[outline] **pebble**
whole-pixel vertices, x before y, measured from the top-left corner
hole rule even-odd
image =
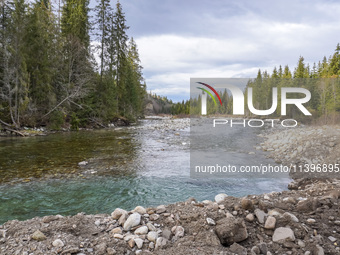
[[[268,216],[267,220],[266,220],[264,228],[267,229],[275,229],[276,222],[276,218],[272,216]]]
[[[253,202],[250,199],[246,198],[242,198],[241,203],[241,207],[245,210],[253,210],[254,208]]]
[[[255,214],[259,222],[259,223],[263,224],[264,223],[264,219],[266,215],[267,214],[263,211],[259,209],[256,209],[255,212]]]
[[[173,234],[174,232],[175,237],[183,237],[184,235],[184,228],[181,226],[174,226],[171,230]]]
[[[113,237],[118,239],[122,239],[125,237],[121,234],[114,234]]]
[[[135,241],[132,237],[128,242],[129,247],[132,248],[135,246]]]
[[[122,229],[119,227],[112,229],[111,232],[113,234],[121,234],[122,233]]]
[[[223,201],[229,196],[223,193],[216,195],[215,198],[215,202],[218,204],[223,202]]]
[[[287,212],[286,211],[283,215],[284,218],[285,216],[285,218],[290,220],[296,223],[300,222],[299,221],[299,220],[294,214]]]
[[[144,243],[143,239],[139,238],[135,238],[134,240],[136,245],[138,249],[141,249],[143,247],[143,243]]]
[[[295,237],[294,233],[290,228],[286,227],[280,227],[276,229],[275,230],[272,238],[273,242],[282,243],[285,241],[295,241]]]
[[[64,245],[63,241],[59,239],[57,239],[53,241],[52,245],[55,247],[63,247]]]
[[[157,231],[156,227],[151,223],[147,223],[147,228],[148,226],[149,231]]]
[[[156,240],[158,237],[158,233],[154,231],[150,231],[147,235],[147,239],[151,242],[156,242]]]
[[[329,236],[328,238],[332,243],[333,241],[333,243],[337,241],[337,238],[333,237],[334,236]]]
[[[309,218],[308,220],[307,218],[307,223],[312,224],[316,222],[316,220],[311,218]]]
[[[167,239],[166,239],[162,237],[158,237],[156,241],[155,249],[159,249],[163,247],[167,244]]]
[[[143,235],[148,233],[148,229],[149,230],[147,226],[143,226],[138,228],[134,231],[134,234],[139,235]]]
[[[298,240],[298,245],[302,248],[303,248],[307,245],[301,240]]]
[[[208,224],[208,225],[212,225],[212,226],[216,225],[215,221],[213,219],[209,218],[207,218],[206,220]]]
[[[36,240],[37,241],[42,241],[46,239],[47,238],[40,230],[36,230],[32,235],[32,239]]]
[[[78,166],[84,166],[88,165],[88,161],[82,161],[78,163]]]
[[[136,212],[142,215],[146,214],[147,212],[145,208],[141,206],[137,206],[133,211],[134,212]]]
[[[114,211],[113,213],[112,211],[111,217],[115,220],[119,219],[124,213],[126,213],[128,212],[120,208],[116,208]]]
[[[246,220],[249,222],[253,222],[255,218],[253,214],[249,213],[251,214],[249,214],[246,216]]]
[[[136,226],[140,224],[141,219],[141,215],[138,213],[134,213],[129,216],[124,224],[124,230],[127,231],[131,229],[131,228]]]
[[[158,214],[162,214],[162,213],[166,212],[166,207],[163,205],[159,205],[156,209],[156,213]]]
[[[158,214],[151,214],[153,215],[149,215],[151,216],[149,217],[151,221],[155,221],[159,219],[160,215]]]

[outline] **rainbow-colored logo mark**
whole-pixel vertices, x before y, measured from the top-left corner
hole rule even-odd
[[[216,90],[211,86],[205,83],[199,82],[197,82],[197,83],[207,87],[208,88],[213,92],[214,92],[214,93],[217,97],[218,98],[221,105],[222,107],[222,102],[220,97]],[[217,104],[217,103],[213,95],[206,89],[200,87],[196,87],[199,89],[207,93],[213,100],[215,104],[216,106]]]

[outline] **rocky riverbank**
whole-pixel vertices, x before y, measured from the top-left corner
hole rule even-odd
[[[196,201],[193,197],[184,202],[150,208],[137,207],[131,211],[118,208],[110,214],[88,215],[81,213],[74,216],[47,216],[23,221],[11,220],[0,226],[0,254],[8,255],[17,254],[33,255],[44,254],[99,254],[207,254],[293,254],[315,255],[330,254],[340,254],[338,243],[340,239],[340,215],[339,211],[340,181],[336,179],[329,180],[325,179],[314,180],[298,179],[288,186],[292,190],[259,195],[250,195],[240,198],[219,194],[211,201]],[[266,140],[256,148],[268,151],[270,156],[280,163],[287,164],[310,163],[339,162],[339,126],[330,127],[310,127],[274,132],[265,136]],[[134,128],[150,128],[176,132],[177,128],[184,128],[188,126],[188,120],[173,121],[169,119],[161,124],[151,122],[150,127],[130,127]]]
[[[326,169],[331,170],[330,168],[337,164],[340,166],[340,126],[334,125],[327,125],[323,126],[305,126],[296,128],[281,130],[276,130],[268,134],[261,134],[266,140],[255,149],[261,150],[260,149],[270,152],[268,156],[274,159],[278,163],[290,166],[297,166],[297,171],[291,171],[291,177],[295,179],[300,178],[312,177],[329,178],[337,178],[340,172],[330,171],[326,172]],[[310,171],[315,168],[314,172]],[[318,174],[317,170],[321,170]]]
[[[0,226],[0,253],[4,255],[23,254],[124,254],[265,254],[340,254],[340,249],[337,244],[340,239],[340,222],[339,205],[340,181],[318,181],[311,184],[295,183],[297,190],[278,192],[260,195],[251,195],[241,198],[232,197],[224,194],[217,195],[213,201],[196,201],[193,197],[184,202],[151,208],[144,208],[140,206],[131,211],[126,211],[118,208],[110,215],[87,215],[80,213],[74,216],[49,216],[22,221],[12,220]]]

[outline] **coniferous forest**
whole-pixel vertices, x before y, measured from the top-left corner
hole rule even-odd
[[[111,6],[110,0],[97,0],[95,8],[89,9],[89,0],[71,0],[59,1],[59,5],[54,5],[48,0],[0,0],[0,121],[2,125],[18,129],[24,126],[47,126],[52,129],[59,129],[66,123],[70,124],[71,129],[94,124],[102,125],[123,117],[128,120],[133,120],[143,115],[146,86],[144,81],[136,42],[127,33],[129,28],[126,23],[125,15],[119,2],[115,6]]]
[[[297,66],[292,72],[288,65],[278,68],[274,68],[271,74],[266,71],[259,70],[256,78],[249,80],[244,93],[247,97],[247,87],[253,87],[253,104],[255,109],[262,110],[270,109],[272,105],[272,87],[278,88],[278,105],[277,109],[272,115],[272,117],[277,117],[281,115],[280,108],[280,89],[283,87],[302,87],[308,89],[311,93],[311,98],[309,102],[305,104],[306,108],[311,112],[314,120],[318,117],[323,123],[340,122],[340,44],[338,44],[333,54],[328,58],[324,57],[322,61],[314,63],[312,67],[308,64],[306,64],[302,55],[298,61]],[[207,106],[208,114],[232,114],[232,96],[225,89],[220,95],[223,105],[217,104],[209,97],[207,101],[208,107]],[[312,118],[305,118],[297,108],[292,105],[287,105],[287,117],[291,117],[306,121]],[[190,113],[196,115],[200,114],[201,108],[200,97],[196,99],[192,98],[190,104]],[[177,106],[185,112],[185,102]],[[289,98],[299,97],[293,93]],[[250,114],[246,106],[246,115]]]

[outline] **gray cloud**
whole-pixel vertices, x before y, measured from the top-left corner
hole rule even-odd
[[[273,1],[265,0],[261,1],[189,0],[131,0],[121,1],[126,14],[127,22],[130,27],[129,34],[135,37],[138,45],[148,89],[176,100],[181,100],[189,97],[189,77],[254,77],[259,69],[267,69],[270,73],[275,66],[288,64],[292,70],[295,66],[300,55],[305,57],[306,62],[311,63],[321,60],[324,55],[328,56],[332,54],[339,40],[340,28],[339,23],[340,3],[336,1],[297,0],[279,1]]]

